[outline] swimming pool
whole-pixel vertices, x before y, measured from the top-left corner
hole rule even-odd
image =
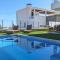
[[[42,41],[38,38],[34,38],[36,37],[32,38],[34,37],[22,36],[18,35],[20,36],[1,36],[0,41],[0,60],[60,60],[60,45],[50,44],[52,43],[47,43],[44,41]],[[39,40],[41,41],[38,41]]]

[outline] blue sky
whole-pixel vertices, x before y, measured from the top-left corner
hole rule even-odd
[[[25,7],[27,3],[31,3],[34,7],[44,8],[49,9],[51,9],[51,4],[53,0],[0,0],[0,25],[1,23],[2,18],[4,22],[4,26],[11,26],[12,20],[14,21],[14,24],[16,24],[16,11],[19,9],[21,9]]]

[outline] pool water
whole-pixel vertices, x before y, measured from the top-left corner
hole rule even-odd
[[[60,46],[53,45],[49,44],[48,45],[46,43],[38,42],[37,41],[32,41],[32,38],[31,41],[29,39],[20,36],[17,39],[18,41],[14,40],[14,38],[16,38],[16,37],[13,37],[13,38],[11,36],[10,37],[4,37],[3,39],[2,38],[0,39],[0,60],[60,60]],[[9,40],[10,38],[11,40]],[[12,38],[12,39],[11,38]]]

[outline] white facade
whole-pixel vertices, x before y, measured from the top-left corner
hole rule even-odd
[[[31,7],[33,6],[31,5],[27,5],[26,8],[19,10],[16,12],[17,22],[17,26],[18,24],[19,29],[27,29],[27,25],[32,25],[32,29],[40,29],[45,27],[46,25],[46,16],[45,15],[41,15],[39,12],[35,12],[35,9]],[[34,10],[33,13],[35,15],[31,16],[32,12],[32,11],[33,10]]]
[[[49,22],[49,25],[53,27],[55,25],[60,25],[60,1],[58,0],[54,0],[54,1],[51,5],[51,9],[54,10],[55,10],[56,19],[55,23],[54,21]]]
[[[16,14],[17,26],[18,24],[19,29],[25,29],[26,30],[28,26],[29,28],[28,24],[29,25],[33,28],[31,29],[43,29],[47,27],[45,26],[49,26],[53,27],[55,25],[60,24],[60,1],[56,0],[54,0],[54,1],[51,6],[51,9],[53,10],[49,10],[38,8],[33,7],[31,6],[33,5],[29,4],[24,8],[20,10],[17,11]],[[52,17],[49,17],[50,16]]]

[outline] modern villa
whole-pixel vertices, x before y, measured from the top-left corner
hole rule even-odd
[[[22,9],[17,11],[17,23],[20,29],[25,29],[29,27],[29,26],[33,28],[31,29],[38,29],[43,28],[47,26],[46,21],[46,15],[49,15],[54,13],[55,12],[44,9],[32,7],[32,5],[31,4],[27,4],[26,8]]]
[[[54,0],[54,1],[51,5],[51,9],[53,10],[48,10],[40,8],[32,7],[32,4],[27,4],[27,6],[25,8],[21,9],[16,12],[16,18],[17,24],[20,30],[21,29],[43,29],[49,26],[53,27],[55,25],[60,24],[60,1]]]
[[[16,11],[16,21],[17,21],[17,25],[14,25],[13,23],[15,23],[12,21],[12,28],[10,26],[9,29],[6,30],[6,28],[4,28],[4,26],[3,26],[4,24],[3,24],[3,20],[2,20],[2,24],[1,25],[2,25],[2,27],[0,29],[3,29],[0,31],[0,60],[60,60],[60,29],[59,29],[59,31],[51,31],[46,28],[51,27],[49,29],[53,27],[56,27],[55,25],[59,26],[58,28],[55,29],[57,29],[60,28],[60,1],[57,0],[54,0],[54,2],[51,4],[51,10],[43,9],[42,8],[33,7],[32,4],[27,4],[25,8]],[[4,5],[9,3],[9,6],[6,6],[10,8],[9,10],[6,10],[6,12],[5,13],[7,12],[9,14],[7,11],[12,10],[10,7],[12,7],[13,9],[14,9],[13,11],[15,10],[15,8],[18,8],[16,7],[17,4],[19,5],[22,2],[23,4],[22,5],[26,2],[23,0],[23,1],[20,1],[20,0],[19,1],[15,1],[15,2],[13,0],[10,1],[6,0],[6,2],[5,1],[4,2],[1,0],[0,3],[1,3],[1,1],[3,2],[2,4],[2,8],[4,8],[5,9],[6,7],[4,8],[3,3],[6,3]],[[44,4],[45,4],[45,2],[48,4],[49,4],[48,2],[51,2],[49,0],[45,0],[45,1],[44,0],[39,0],[40,3],[42,1],[43,2],[44,1]],[[2,14],[5,19],[4,15],[6,15],[7,17],[9,18],[8,16],[10,16],[9,15],[7,16],[7,14]],[[15,4],[14,6],[15,8],[13,8],[13,6],[12,5],[10,5],[11,3]],[[34,2],[36,4],[36,2],[34,0],[33,1],[31,0],[31,2]],[[5,10],[1,9],[1,10],[3,10],[2,13]],[[14,12],[11,14],[10,15],[12,15]],[[9,22],[9,20],[6,23]],[[20,29],[18,30],[18,28]],[[12,2],[10,3],[10,2]],[[15,3],[16,2],[16,4]],[[13,16],[13,17],[15,17]],[[20,2],[19,2],[20,1]],[[14,3],[13,2],[14,2]],[[38,3],[37,3],[38,4]],[[41,4],[40,4],[41,5]],[[10,7],[9,6],[10,6]],[[41,6],[42,7],[42,6]],[[45,6],[44,6],[45,7]],[[10,11],[11,12],[11,11]],[[1,16],[1,15],[0,15]],[[3,28],[4,28],[4,29]],[[36,29],[36,30],[35,30]]]

